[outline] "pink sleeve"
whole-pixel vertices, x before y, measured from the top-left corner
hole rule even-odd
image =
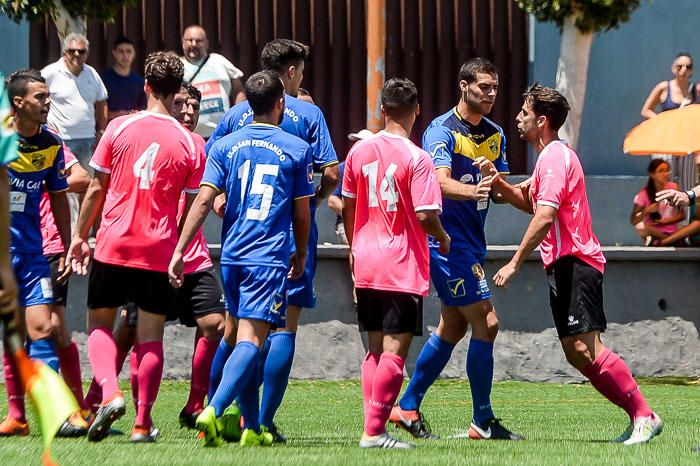
[[[650,205],[650,202],[645,188],[644,188],[638,192],[635,196],[633,200],[633,203],[637,205],[642,207],[646,207]]]
[[[442,207],[442,198],[434,167],[429,155],[423,151],[419,151],[419,155],[413,167],[411,175],[411,194],[414,210],[416,211],[434,210],[441,211]]]
[[[344,174],[342,184],[342,194],[344,197],[355,198],[357,197],[357,187],[355,178],[355,174],[353,168],[353,163],[354,158],[353,156],[355,152],[352,149],[345,162]]]
[[[185,193],[196,194],[199,190],[200,183],[202,179],[206,162],[206,157],[203,146],[196,144],[195,147],[196,152],[193,161],[192,169],[188,175],[185,184]]]
[[[566,197],[567,175],[567,169],[564,154],[552,151],[541,159],[539,169],[537,175],[537,182],[538,189],[535,196],[536,204],[550,206],[559,209],[559,207]]]
[[[107,127],[96,148],[90,161],[89,165],[96,170],[107,174],[111,173],[112,167],[112,151],[114,134],[116,127],[113,120]]]
[[[64,142],[63,147],[65,166],[66,168],[70,168],[73,165],[78,162],[77,158],[76,157],[66,144]]]

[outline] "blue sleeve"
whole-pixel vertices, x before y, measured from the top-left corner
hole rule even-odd
[[[339,165],[339,179],[338,183],[335,188],[331,194],[332,195],[337,197],[341,197],[342,195],[342,189],[343,179],[345,167],[345,162],[341,162]]]
[[[215,129],[209,138],[205,145],[205,152],[209,155],[210,150],[215,142],[222,138],[224,136],[232,132],[232,130],[230,127],[230,122],[233,120],[232,115],[232,109],[225,113],[224,117],[220,120]]]
[[[209,152],[205,167],[205,170],[200,185],[207,185],[224,192],[226,176],[225,165],[226,156],[223,144],[215,144]]]
[[[295,168],[294,181],[294,187],[293,198],[296,199],[313,196],[315,192],[314,190],[313,177],[313,163],[312,150],[310,146],[306,146],[306,149],[302,156],[298,159],[298,164]]]
[[[308,141],[312,147],[313,153],[313,162],[316,168],[319,169],[337,164],[338,160],[323,113],[316,107],[317,112],[311,123],[310,130],[310,137]]]
[[[57,192],[64,191],[68,189],[67,177],[65,165],[65,161],[63,149],[61,143],[55,159],[52,166],[47,173],[45,180],[47,190],[51,192]]]
[[[441,125],[437,126],[431,126],[424,132],[422,144],[425,151],[429,153],[436,169],[446,167],[452,169],[452,155],[454,148],[454,138],[450,130],[444,126]]]
[[[499,157],[493,162],[498,172],[500,173],[509,174],[509,166],[507,161],[506,152],[506,147],[507,147],[505,134],[501,128],[501,144]]]

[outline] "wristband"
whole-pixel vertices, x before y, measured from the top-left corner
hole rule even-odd
[[[689,190],[684,192],[688,196],[690,204],[694,204],[697,196],[693,189]]]

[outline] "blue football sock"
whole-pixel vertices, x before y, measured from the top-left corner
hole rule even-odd
[[[273,332],[271,332],[266,339],[261,350],[261,354],[260,361],[258,366],[257,375],[257,384],[258,390],[263,385],[264,379],[264,372],[266,361],[268,357],[270,350]]]
[[[210,385],[208,395],[209,404],[210,403],[220,383],[222,377],[225,364],[234,349],[234,347],[227,344],[223,337],[220,342],[211,365],[210,374]]]
[[[251,376],[256,369],[258,363],[259,351],[256,345],[248,341],[242,341],[237,344],[224,366],[222,379],[210,403],[215,409],[216,417],[220,417],[225,409],[240,395]]]
[[[422,349],[417,360],[415,370],[411,378],[408,386],[399,403],[402,410],[419,410],[420,406],[427,391],[437,379],[449,360],[455,345],[452,344],[442,339],[435,333],[433,333]]]
[[[38,360],[42,362],[52,369],[57,372],[59,371],[59,362],[54,341],[50,339],[40,339],[31,341],[29,345],[29,357]]]
[[[494,363],[493,352],[493,343],[474,339],[471,338],[467,355],[466,365],[466,369],[470,384],[474,412],[473,418],[476,424],[480,426],[491,418],[495,417],[491,407],[490,395],[492,387]]]
[[[274,417],[282,401],[287,387],[295,350],[295,341],[296,333],[284,331],[275,333],[270,336],[270,349],[265,363],[264,374],[264,385],[261,405],[260,418],[260,424],[270,428],[273,424]]]
[[[238,395],[238,400],[239,408],[244,419],[244,429],[252,429],[256,432],[260,432],[259,415],[260,410],[259,407],[259,384],[257,375],[259,371],[258,367],[262,362],[262,358],[259,352],[256,365],[247,382],[242,388]]]

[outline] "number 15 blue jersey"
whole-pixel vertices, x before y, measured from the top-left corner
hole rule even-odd
[[[261,123],[252,123],[216,141],[210,148],[204,176],[201,184],[210,186],[226,194],[227,200],[223,223],[221,265],[254,265],[287,268],[289,264],[290,250],[290,225],[293,219],[293,200],[314,195],[312,150],[307,143],[275,126]]]

